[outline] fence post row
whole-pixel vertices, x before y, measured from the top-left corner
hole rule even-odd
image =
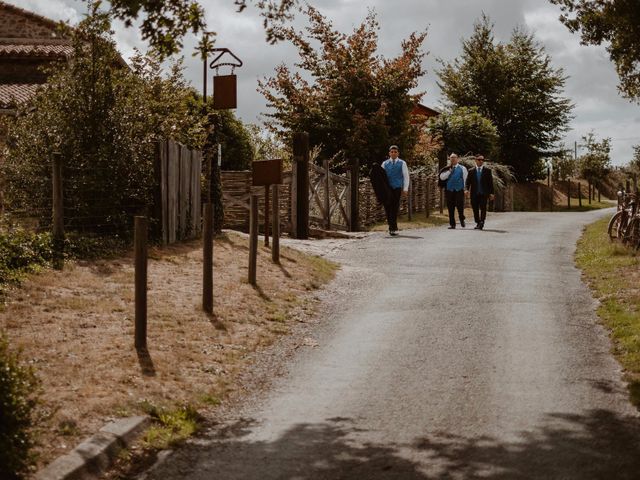
[[[147,239],[148,225],[147,218],[142,216],[135,216],[134,223],[135,279],[135,349],[146,349],[147,345],[147,259],[148,255],[147,248]]]
[[[542,210],[542,191],[541,186],[538,182],[537,187],[537,209],[540,213]]]
[[[53,265],[55,269],[62,270],[64,267],[64,242],[65,238],[64,231],[64,210],[63,187],[62,158],[61,153],[57,152],[53,154],[52,177],[52,202],[53,252]]]
[[[578,183],[578,197],[579,207],[582,207],[582,198],[581,187],[581,183]]]
[[[569,179],[567,183],[567,193],[568,209],[571,209],[571,180]]]
[[[427,220],[430,216],[431,204],[430,205],[431,201],[430,197],[431,195],[431,190],[430,186],[429,177],[428,175],[425,175],[425,213]]]
[[[353,159],[351,163],[350,186],[350,195],[349,230],[353,232],[358,231],[360,222],[359,217],[359,160]]]
[[[323,160],[324,171],[325,169],[324,186],[325,195],[324,197],[325,221],[325,230],[331,230],[331,215],[330,194],[331,190],[330,167],[330,163],[328,159]]]

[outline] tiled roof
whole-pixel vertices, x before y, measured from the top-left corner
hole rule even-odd
[[[30,11],[26,10],[4,1],[0,1],[0,8],[4,8],[8,10],[12,11],[17,14],[31,19],[51,27],[56,28],[58,24],[58,22],[43,16]]]
[[[0,57],[13,57],[17,56],[22,57],[69,57],[73,52],[73,47],[68,44],[47,44],[46,40],[39,44],[9,43],[0,42]]]
[[[25,102],[32,98],[35,95],[36,91],[41,85],[37,84],[0,84],[0,108],[6,109],[9,108],[13,108],[17,105]]]

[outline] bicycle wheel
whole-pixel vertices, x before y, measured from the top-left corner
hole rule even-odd
[[[628,239],[627,231],[630,221],[630,217],[629,213],[626,209],[621,212],[622,214],[618,225],[617,232],[617,236],[618,240],[622,241],[622,243],[627,243]]]
[[[640,219],[638,216],[634,216],[629,223],[629,224],[625,233],[625,243],[630,246],[637,248],[637,246],[640,242]]]
[[[619,228],[622,218],[623,212],[622,210],[615,213],[611,219],[608,225],[608,233],[609,237],[612,242],[619,238]]]

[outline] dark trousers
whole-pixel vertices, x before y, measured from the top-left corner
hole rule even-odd
[[[455,215],[455,210],[457,209],[459,218],[461,223],[465,220],[464,211],[464,202],[465,204],[464,190],[457,191],[453,191],[445,190],[446,202],[449,215],[449,221],[451,226],[456,226]]]
[[[399,209],[402,190],[400,187],[396,189],[391,189],[388,201],[384,206],[388,224],[390,231],[398,231],[397,221],[398,213]]]
[[[479,224],[484,224],[486,218],[487,210],[488,196],[484,194],[476,194],[471,196],[471,203],[473,211],[474,217],[475,222]]]

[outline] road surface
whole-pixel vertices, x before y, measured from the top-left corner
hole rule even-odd
[[[149,477],[156,479],[240,480],[295,479],[640,479],[640,425],[637,412],[629,403],[619,367],[610,354],[611,345],[595,314],[595,303],[574,265],[573,255],[582,227],[604,213],[515,213],[491,215],[485,231],[437,228],[404,232],[398,239],[375,233],[329,254],[345,266],[325,294],[326,318],[313,334],[319,346],[301,349],[269,392],[197,441],[171,455]]]

